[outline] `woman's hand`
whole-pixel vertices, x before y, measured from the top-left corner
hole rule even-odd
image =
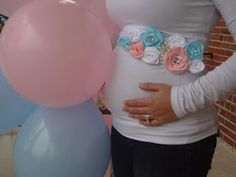
[[[153,92],[153,94],[147,97],[141,98],[142,99],[125,100],[123,110],[127,112],[131,118],[134,118],[139,120],[142,125],[152,127],[160,125],[166,123],[174,121],[178,119],[175,114],[172,108],[171,101],[171,86],[163,84],[149,83],[144,83],[139,85],[140,89]]]

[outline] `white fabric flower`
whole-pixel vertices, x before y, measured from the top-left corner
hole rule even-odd
[[[142,31],[140,30],[133,30],[133,31],[128,33],[128,35],[132,41],[138,41],[139,40],[142,33]]]
[[[170,49],[171,48],[177,48],[179,47],[184,48],[186,44],[186,41],[184,37],[179,34],[174,34],[170,36],[167,38],[168,44]]]
[[[135,28],[131,26],[126,26],[122,31],[120,35],[120,36],[124,36],[124,35],[129,37],[131,40],[132,41],[134,42],[140,40],[140,37],[142,33],[147,29],[143,27],[141,28],[142,27],[138,28]]]
[[[194,74],[198,74],[205,70],[205,64],[200,60],[193,60],[191,63],[190,67],[189,68],[190,72]]]
[[[153,47],[146,47],[144,51],[144,57],[142,59],[145,63],[152,64],[158,64],[160,60],[159,59],[160,52],[157,48]]]

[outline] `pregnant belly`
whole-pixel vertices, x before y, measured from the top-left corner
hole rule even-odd
[[[147,64],[140,60],[135,59],[118,47],[117,46],[114,52],[115,58],[115,67],[111,79],[107,82],[106,87],[106,98],[112,112],[120,111],[123,105],[124,100],[129,99],[141,98],[150,95],[151,93],[139,89],[139,83],[148,82],[160,83],[172,85],[172,86],[177,85],[182,85],[194,81],[200,75],[194,75],[187,71],[183,74],[175,74],[165,69],[164,65],[153,65]]]

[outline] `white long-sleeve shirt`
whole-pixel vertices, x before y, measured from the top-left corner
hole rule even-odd
[[[236,52],[228,60],[221,65],[217,67],[212,71],[205,75],[206,76],[201,77],[194,82],[189,84],[177,87],[172,87],[172,105],[174,110],[178,117],[183,117],[189,114],[197,111],[206,107],[204,106],[212,103],[221,99],[227,98],[231,94],[236,91]],[[236,41],[236,0],[213,0],[215,6],[220,12],[225,20],[229,30],[233,36]]]
[[[205,75],[201,74],[195,75],[189,72],[181,74],[174,74],[170,72],[162,65],[150,65],[135,59],[120,47],[116,47],[114,51],[116,66],[111,79],[106,86],[106,94],[113,118],[113,126],[122,134],[127,137],[142,141],[164,144],[184,144],[198,141],[217,132],[217,124],[215,112],[211,105],[214,101],[225,98],[236,90],[236,55],[234,55],[221,65],[214,70]],[[127,30],[138,30],[144,27],[154,27],[166,34],[172,34],[177,33],[190,40],[200,40],[206,45],[210,33],[219,18],[219,12],[222,14],[228,26],[229,30],[236,40],[236,0],[138,0],[107,0],[107,7],[110,14],[113,19],[119,25],[123,32]],[[126,112],[122,111],[122,108],[124,100],[144,97],[152,93],[143,91],[138,88],[138,84],[143,82],[150,82],[163,83],[172,85],[171,98],[173,108],[175,112],[180,119],[174,122],[155,127],[147,127],[143,126],[136,120],[129,117]]]

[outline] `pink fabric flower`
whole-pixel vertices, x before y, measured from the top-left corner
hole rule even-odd
[[[130,47],[129,52],[134,58],[138,58],[139,59],[143,58],[144,54],[144,46],[143,42],[139,41],[135,42],[133,42]]]
[[[164,64],[167,69],[174,73],[180,74],[185,72],[188,68],[190,64],[190,62],[188,58],[188,56],[184,49],[180,47],[171,49],[169,51],[168,50],[164,57]]]

